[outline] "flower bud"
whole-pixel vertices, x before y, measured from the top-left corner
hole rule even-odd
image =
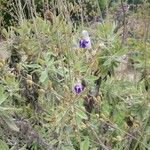
[[[33,85],[33,81],[31,80],[27,80],[27,84],[28,86],[32,86]]]

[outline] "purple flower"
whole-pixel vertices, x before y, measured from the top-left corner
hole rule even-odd
[[[80,49],[81,48],[87,48],[88,46],[89,41],[85,40],[86,39],[81,39],[79,42]]]
[[[83,90],[83,87],[81,83],[77,83],[74,87],[74,91],[76,94],[80,94]]]
[[[82,33],[82,38],[79,42],[79,47],[82,48],[91,49],[91,42],[90,37],[87,30],[83,30]]]

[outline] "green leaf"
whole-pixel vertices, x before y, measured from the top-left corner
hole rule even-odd
[[[58,144],[58,140],[54,139],[51,141],[52,146],[53,144],[54,146],[57,142]]]
[[[7,98],[8,97],[4,94],[4,90],[1,86],[0,89],[0,106]]]
[[[28,150],[26,149],[27,145],[25,144],[24,146],[19,149],[20,150]]]
[[[11,129],[14,131],[19,132],[19,129],[14,122],[12,118],[10,118],[7,114],[3,114],[2,118],[3,116],[3,119],[10,128]]]
[[[0,139],[0,150],[9,150],[9,148],[7,144],[3,141]]]
[[[9,34],[5,28],[3,28],[1,32],[3,36],[7,39],[9,36]]]
[[[71,146],[62,146],[62,150],[76,150]]]
[[[43,71],[42,72],[40,78],[40,82],[42,83],[48,78],[48,74],[46,69]]]
[[[16,150],[16,146],[13,146],[9,149],[12,150]],[[19,150],[20,150],[20,149],[19,148]]]
[[[41,68],[41,66],[37,64],[30,64],[28,65],[24,65],[24,67],[35,69]]]
[[[81,111],[82,110],[77,110],[76,113],[77,117],[78,116],[82,119],[88,119],[88,118],[85,112]]]
[[[99,77],[91,75],[84,78],[86,79],[84,80],[92,82],[98,79]]]
[[[84,141],[82,141],[80,146],[80,150],[89,150],[89,146],[90,142],[89,143],[89,138],[90,137],[86,136]]]
[[[6,111],[4,112],[8,111],[6,112],[10,111],[9,112],[16,110],[15,108],[7,107],[1,107],[0,105],[0,111]]]

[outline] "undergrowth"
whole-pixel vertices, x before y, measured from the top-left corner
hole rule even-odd
[[[149,15],[147,11],[149,2],[144,1],[136,11],[133,9],[125,11],[122,1],[119,4],[114,2],[108,8],[105,2],[99,6],[99,1],[95,2],[94,9],[96,13],[88,16],[81,10],[81,15],[77,25],[72,19],[69,13],[77,6],[82,9],[83,3],[73,3],[66,1],[58,5],[60,8],[51,13],[49,17],[43,15],[44,18],[37,13],[34,7],[28,8],[31,16],[26,20],[22,7],[18,2],[18,20],[17,25],[9,26],[1,31],[4,41],[7,41],[7,50],[10,54],[7,60],[1,58],[0,63],[0,150],[21,150],[25,149],[38,150],[49,150],[53,149],[62,150],[132,150],[148,150],[150,146],[150,104],[149,100],[150,74],[149,69],[150,57],[149,28]],[[78,43],[82,37],[81,33],[84,30],[88,31],[92,45],[92,49],[81,48]],[[122,18],[115,18],[116,12],[114,14],[108,13],[117,11],[117,7],[122,9]],[[91,18],[91,16],[101,13],[100,17],[105,17],[95,22]],[[125,69],[121,64],[125,61]],[[74,87],[79,86],[78,92]],[[72,5],[72,9],[69,11],[70,5]],[[121,72],[117,70],[121,66]]]

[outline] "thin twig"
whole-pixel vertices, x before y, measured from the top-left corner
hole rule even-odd
[[[126,34],[126,16],[124,7],[123,2],[123,0],[121,0],[121,5],[123,13],[123,30],[122,43],[122,47],[125,43],[125,40],[126,36],[125,38]]]
[[[98,141],[101,147],[105,150],[110,150],[101,140],[94,129],[90,126],[92,125],[88,125],[88,126],[94,134]]]

